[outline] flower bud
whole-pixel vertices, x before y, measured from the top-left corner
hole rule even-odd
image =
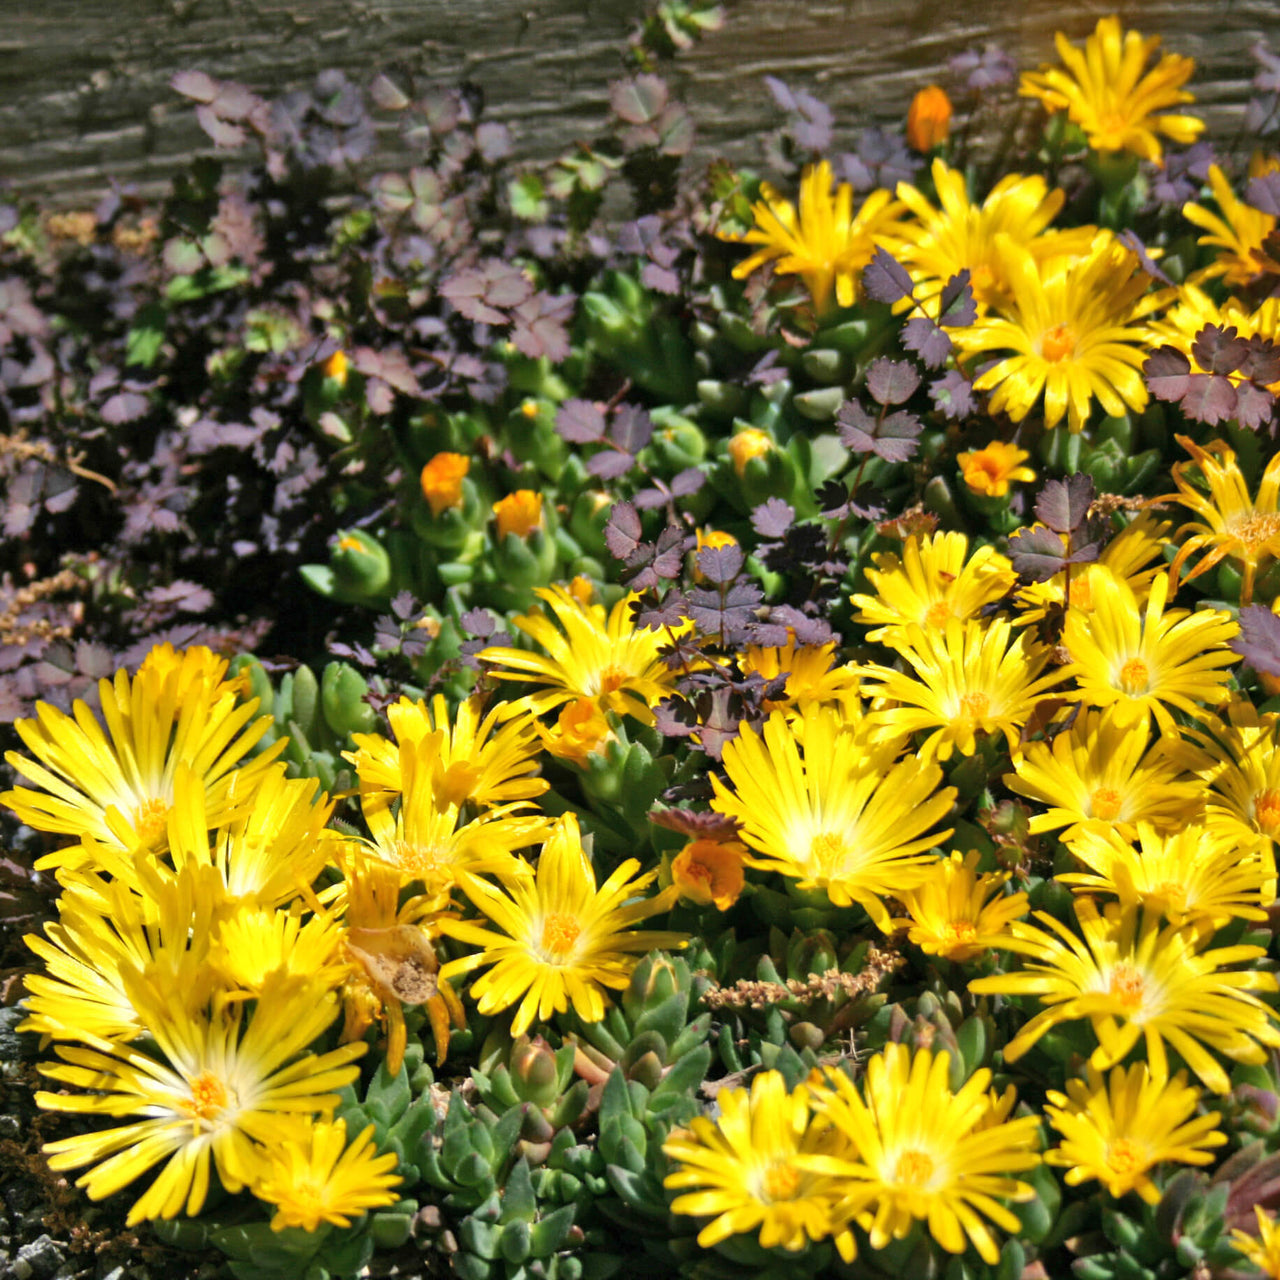
[[[442,512],[461,506],[463,499],[462,482],[469,472],[470,460],[466,455],[452,452],[438,452],[422,469],[420,480],[423,493],[430,505],[433,515],[438,517]]]
[[[385,595],[390,585],[392,573],[390,558],[385,548],[370,535],[359,529],[340,533],[330,561],[335,597],[353,603],[376,603]]]
[[[916,93],[908,109],[906,131],[907,139],[911,147],[920,153],[927,153],[947,142],[952,111],[952,105],[946,92],[937,84],[927,86]]]
[[[743,478],[747,464],[752,460],[767,456],[774,448],[774,443],[767,433],[757,429],[748,427],[740,430],[729,440],[727,448],[736,474],[739,478]]]
[[[714,905],[719,911],[727,911],[737,900],[744,886],[743,859],[746,850],[740,844],[703,839],[691,841],[673,859],[670,867],[672,883],[677,887],[681,898],[700,906]]]
[[[376,727],[377,718],[372,706],[364,700],[369,688],[367,681],[355,668],[344,662],[333,661],[327,664],[322,675],[320,685],[320,701],[325,721],[333,732],[341,736],[353,733],[372,733]]]
[[[497,526],[497,539],[502,543],[510,533],[521,539],[527,539],[532,532],[543,527],[543,494],[530,490],[518,490],[492,504]]]
[[[981,449],[962,452],[957,458],[963,481],[971,492],[978,495],[1001,498],[1007,495],[1011,482],[1035,482],[1036,472],[1021,464],[1029,458],[1029,453],[1008,442],[994,440]]]

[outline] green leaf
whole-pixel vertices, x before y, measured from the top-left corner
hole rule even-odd
[[[126,336],[125,364],[149,368],[155,362],[164,340],[167,310],[161,303],[152,302],[141,307],[136,314],[133,326]]]
[[[527,173],[516,178],[508,185],[508,194],[513,214],[523,220],[533,222],[544,220],[549,214],[549,205],[543,180],[537,173]]]

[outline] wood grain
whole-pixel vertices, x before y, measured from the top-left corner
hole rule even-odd
[[[605,117],[608,83],[622,72],[621,48],[645,0],[28,0],[9,0],[10,14],[0,39],[0,183],[14,191],[51,197],[59,204],[84,204],[105,188],[109,176],[156,191],[203,139],[190,110],[167,85],[174,71],[196,67],[268,92],[304,85],[322,68],[337,66],[364,83],[379,69],[402,67],[450,83],[466,78],[484,89],[488,116],[511,124],[521,156],[550,157],[577,138],[593,136]],[[964,48],[996,40],[1025,68],[1053,58],[1053,31],[1060,26],[1077,40],[1115,6],[1087,1],[1073,4],[963,0],[729,0],[727,25],[680,58],[675,73],[698,124],[697,162],[717,153],[759,162],[759,138],[780,120],[760,77],[769,73],[813,89],[837,111],[837,145],[850,147],[858,127],[899,119],[916,87],[944,76],[947,57]],[[1273,0],[1168,0],[1117,6],[1125,23],[1162,36],[1166,47],[1195,57],[1198,106],[1219,135],[1239,125],[1254,69],[1248,49],[1264,36],[1280,51],[1280,6]]]

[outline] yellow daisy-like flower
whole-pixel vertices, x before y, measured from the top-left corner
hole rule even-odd
[[[1276,895],[1276,867],[1269,841],[1252,841],[1242,845],[1233,840],[1216,838],[1199,823],[1171,832],[1157,832],[1149,823],[1139,822],[1137,828],[1138,848],[1113,831],[1082,830],[1068,840],[1069,851],[1091,871],[1060,874],[1055,878],[1079,891],[1108,893],[1117,896],[1123,905],[1137,904],[1175,924],[1200,923],[1220,929],[1233,919],[1263,921]]]
[[[1037,263],[1057,256],[1078,256],[1088,251],[1096,229],[1089,227],[1060,231],[1047,230],[1066,199],[1062,189],[1050,190],[1042,175],[1008,174],[999,180],[980,205],[970,201],[965,174],[936,157],[930,168],[938,203],[936,207],[920,190],[905,181],[898,184],[896,194],[914,216],[900,227],[903,242],[898,255],[916,287],[915,294],[930,315],[937,316],[937,298],[948,280],[966,268],[970,273],[970,287],[981,312],[1010,305],[1014,301],[1007,256],[998,246],[997,237],[1003,234],[1025,247]]]
[[[1178,829],[1202,810],[1202,787],[1187,776],[1181,763],[1169,755],[1167,740],[1158,737],[1153,746],[1147,721],[1123,721],[1110,709],[1080,711],[1070,729],[1057,733],[1050,742],[1028,742],[1004,782],[1013,791],[1050,808],[1030,819],[1030,830],[1034,835],[1066,826],[1063,838],[1069,841],[1083,829],[1116,830],[1127,838],[1136,833],[1136,823],[1144,820],[1159,829]]]
[[[907,928],[909,940],[930,955],[937,955],[962,964],[988,951],[1005,932],[1009,923],[1025,915],[1029,903],[1025,892],[1002,893],[1011,875],[1007,872],[977,873],[980,854],[975,850],[965,855],[955,852],[928,868],[928,878],[915,888],[896,894],[911,916],[898,927]]]
[[[244,759],[273,723],[269,715],[253,720],[257,699],[237,706],[237,684],[212,679],[212,669],[226,662],[208,663],[208,650],[193,650],[178,663],[163,656],[142,666],[132,681],[122,669],[112,681],[100,680],[99,691],[106,731],[84,703],[76,700],[71,717],[44,702],[37,705],[35,719],[18,719],[13,727],[39,763],[15,752],[6,753],[6,762],[41,791],[19,786],[0,797],[28,826],[78,839],[87,836],[123,851],[140,846],[157,852],[165,847],[168,814],[174,802],[174,777],[180,766],[190,770],[207,794],[207,808],[217,824],[254,788],[286,744],[283,740],[246,763]]]
[[[841,1211],[858,1220],[876,1251],[906,1236],[916,1221],[927,1221],[930,1234],[948,1253],[963,1254],[968,1240],[987,1264],[996,1265],[1000,1251],[985,1218],[1009,1233],[1020,1230],[1019,1219],[999,1200],[1028,1201],[1035,1197],[1033,1187],[1011,1176],[1038,1166],[1038,1116],[992,1123],[991,1071],[980,1068],[954,1093],[948,1083],[950,1056],[891,1042],[868,1062],[862,1093],[843,1072],[829,1069],[813,1087],[812,1105],[836,1134],[853,1148],[852,1158],[840,1152],[799,1157],[801,1167],[849,1182]]]
[[[987,497],[1004,497],[1008,492],[1012,482],[1034,482],[1037,477],[1031,468],[1021,465],[1030,457],[1029,453],[1008,442],[994,440],[981,449],[961,452],[957,459],[964,482],[973,493]]]
[[[550,783],[533,775],[538,769],[538,733],[533,716],[511,717],[507,709],[499,704],[484,714],[482,700],[475,696],[462,701],[452,717],[444,695],[436,695],[429,704],[404,697],[386,710],[395,742],[376,734],[353,734],[357,752],[343,754],[357,770],[363,795],[381,791],[394,794],[404,790],[399,765],[401,744],[416,744],[433,737],[436,744],[432,764],[432,787],[437,806],[473,804],[485,809],[530,800],[546,792]]]
[[[260,1159],[253,1144],[282,1136],[288,1114],[331,1112],[340,1099],[334,1090],[352,1082],[359,1073],[354,1061],[367,1047],[359,1042],[317,1055],[304,1051],[330,1024],[338,1012],[333,994],[309,979],[280,975],[265,986],[248,1020],[238,1004],[198,1017],[177,1008],[167,984],[147,983],[138,976],[128,983],[130,995],[162,1057],[123,1045],[109,1055],[77,1046],[57,1046],[60,1063],[41,1063],[40,1073],[63,1084],[94,1091],[88,1095],[38,1092],[35,1099],[41,1108],[117,1118],[134,1115],[146,1117],[121,1127],[70,1136],[44,1145],[53,1171],[96,1165],[76,1181],[95,1200],[115,1193],[165,1159],[167,1163],[129,1212],[127,1223],[199,1212],[208,1194],[211,1156],[223,1185],[232,1193],[253,1180]]]
[[[1140,610],[1132,592],[1122,583],[1100,577],[1095,584],[1093,613],[1083,616],[1071,611],[1064,627],[1063,642],[1073,661],[1065,673],[1076,678],[1079,689],[1069,696],[1095,707],[1114,706],[1120,722],[1135,722],[1153,714],[1163,733],[1176,737],[1178,732],[1170,707],[1205,720],[1204,703],[1217,704],[1226,699],[1227,670],[1238,658],[1226,645],[1238,633],[1238,624],[1225,611],[1165,609],[1169,579],[1162,574],[1154,581],[1145,609]]]
[[[1193,554],[1205,552],[1185,580],[1192,581],[1228,557],[1241,566],[1240,605],[1251,603],[1256,574],[1270,562],[1280,557],[1280,453],[1272,457],[1263,473],[1256,498],[1251,497],[1233,451],[1223,440],[1213,440],[1203,448],[1186,436],[1178,435],[1176,439],[1192,456],[1192,461],[1174,463],[1170,470],[1178,492],[1153,501],[1176,501],[1199,517],[1178,528],[1173,539],[1182,542],[1169,571],[1172,583],[1177,584],[1181,569]],[[1207,487],[1207,494],[1194,484],[1188,473],[1194,469]]]
[[[1208,1165],[1214,1158],[1211,1149],[1224,1145],[1228,1138],[1215,1127],[1222,1117],[1217,1111],[1196,1117],[1201,1091],[1180,1072],[1171,1080],[1150,1072],[1145,1062],[1136,1063],[1127,1069],[1117,1065],[1106,1081],[1097,1070],[1089,1068],[1085,1079],[1068,1078],[1065,1094],[1049,1089],[1045,1113],[1051,1125],[1064,1137],[1060,1144],[1045,1154],[1046,1163],[1067,1168],[1064,1180],[1071,1187],[1096,1178],[1116,1200],[1134,1189],[1150,1205],[1158,1204],[1162,1193],[1149,1176],[1149,1170],[1164,1162],[1192,1165]]]
[[[490,647],[478,655],[496,679],[527,681],[546,687],[506,705],[511,714],[527,708],[539,715],[581,696],[595,698],[602,708],[633,717],[648,725],[654,720],[650,708],[671,693],[676,674],[663,660],[658,651],[670,641],[666,632],[647,628],[638,631],[631,620],[631,604],[638,596],[629,592],[607,613],[602,605],[580,602],[560,585],[534,592],[549,605],[559,627],[540,611],[515,618],[515,626],[545,650],[545,655],[511,647]],[[676,629],[688,631],[690,624]]]
[[[339,923],[329,916],[317,915],[305,920],[294,910],[243,907],[221,922],[209,954],[209,967],[238,998],[255,998],[273,973],[282,972],[313,978],[335,990],[341,985],[347,966],[341,954],[342,933]]]
[[[813,704],[839,701],[858,692],[858,673],[848,664],[833,664],[836,646],[834,641],[821,645],[798,645],[793,632],[784,647],[748,644],[738,661],[743,674],[757,674],[769,682],[786,673],[785,693],[781,699],[764,701],[765,710],[791,708],[800,711]]]
[[[1222,169],[1216,164],[1209,168],[1209,185],[1220,212],[1215,214],[1198,203],[1190,201],[1184,204],[1182,210],[1184,217],[1207,233],[1198,238],[1197,243],[1206,246],[1217,246],[1219,250],[1214,263],[1195,274],[1193,282],[1220,277],[1231,288],[1247,286],[1270,274],[1280,274],[1280,266],[1262,247],[1277,225],[1276,217],[1246,204],[1236,197]]]
[[[826,1134],[814,1123],[805,1088],[789,1093],[781,1073],[767,1070],[754,1076],[750,1089],[724,1088],[716,1094],[719,1118],[695,1117],[688,1128],[674,1131],[663,1144],[663,1151],[677,1166],[664,1180],[665,1187],[684,1190],[670,1205],[673,1213],[711,1218],[696,1238],[707,1249],[733,1236],[759,1231],[759,1246],[794,1252],[832,1235],[843,1259],[850,1262],[856,1255],[856,1244],[848,1227],[833,1212],[844,1191],[840,1180],[799,1167],[799,1158],[827,1149]]]
[[[912,623],[927,628],[943,628],[952,617],[963,621],[977,617],[984,606],[1002,598],[1017,580],[1009,560],[990,546],[977,547],[970,556],[967,536],[957,532],[942,532],[924,536],[914,535],[905,541],[901,556],[888,552],[872,553],[876,568],[865,571],[876,595],[854,594],[850,600],[859,610],[854,620],[877,629],[867,632],[868,639],[890,644]]]
[[[1016,1062],[1045,1032],[1062,1023],[1088,1018],[1100,1044],[1089,1060],[1100,1071],[1119,1063],[1142,1039],[1152,1073],[1168,1077],[1167,1040],[1211,1092],[1226,1094],[1231,1081],[1209,1049],[1245,1064],[1266,1061],[1265,1046],[1280,1047],[1275,1012],[1256,993],[1276,994],[1280,989],[1275,975],[1255,968],[1265,949],[1248,945],[1210,947],[1211,932],[1194,925],[1162,925],[1159,916],[1133,907],[1108,909],[1102,916],[1090,898],[1075,899],[1075,913],[1083,936],[1078,936],[1053,917],[1038,911],[1035,916],[1047,929],[1015,921],[1001,947],[1023,954],[1029,962],[1022,971],[972,980],[968,987],[976,994],[1036,995],[1046,1007],[1029,1020],[1003,1050],[1005,1062]]]
[[[823,889],[837,906],[861,905],[883,931],[894,928],[881,898],[918,882],[933,857],[927,852],[951,833],[929,830],[947,813],[956,794],[954,788],[938,789],[943,777],[938,766],[915,757],[893,764],[890,751],[869,745],[863,733],[846,730],[838,711],[812,707],[793,725],[782,712],[771,713],[760,735],[747,727],[724,748],[723,759],[728,785],[712,774],[713,809],[738,819],[742,841],[757,854],[747,860],[750,866],[798,880],[800,889]]]
[[[295,1227],[314,1233],[323,1222],[347,1229],[353,1216],[396,1203],[398,1197],[392,1189],[404,1180],[395,1171],[398,1161],[394,1150],[379,1155],[373,1140],[374,1124],[369,1124],[348,1146],[345,1120],[331,1122],[310,1120],[298,1122],[288,1137],[272,1143],[262,1154],[263,1171],[251,1186],[256,1197],[277,1207],[271,1222],[273,1232]]]
[[[605,990],[625,988],[640,955],[653,949],[684,946],[685,934],[663,931],[633,931],[631,926],[648,917],[669,910],[679,893],[673,885],[648,899],[639,896],[657,876],[656,870],[637,877],[640,863],[627,858],[600,887],[581,839],[576,816],[571,811],[559,819],[543,847],[534,876],[511,877],[504,891],[466,871],[459,873],[462,888],[473,903],[502,933],[469,922],[443,921],[440,929],[449,936],[483,949],[447,963],[441,971],[442,981],[484,966],[494,966],[471,985],[481,1014],[494,1014],[520,1001],[512,1026],[512,1036],[523,1034],[536,1018],[543,1021],[571,1006],[584,1022],[599,1022],[605,1011]]]
[[[942,629],[908,628],[896,638],[895,649],[915,672],[914,676],[875,663],[862,666],[864,696],[898,704],[871,712],[870,721],[896,733],[930,732],[918,750],[923,759],[948,760],[954,751],[970,756],[977,747],[977,734],[1004,733],[1011,754],[1018,754],[1020,733],[1041,698],[1063,679],[1059,671],[1041,675],[1053,652],[1023,630],[1010,643],[1011,622],[1000,617],[987,625],[977,620],[950,619]]]
[[[833,294],[841,307],[853,306],[861,294],[861,272],[881,244],[894,244],[899,236],[902,205],[886,190],[873,191],[854,214],[852,186],[840,182],[832,196],[833,176],[830,163],[825,160],[802,171],[798,209],[766,183],[761,183],[761,199],[751,206],[756,226],[742,235],[720,233],[722,239],[761,247],[733,269],[734,279],[742,279],[769,261],[774,262],[777,274],[800,274],[813,299],[816,310],[828,308]]]
[[[1233,1229],[1230,1242],[1245,1258],[1265,1276],[1280,1280],[1280,1223],[1260,1205],[1255,1205],[1255,1212],[1259,1235],[1254,1236],[1240,1229]]]
[[[996,236],[996,247],[1004,262],[1013,300],[999,314],[977,319],[972,325],[949,331],[954,343],[967,359],[985,353],[1010,352],[974,379],[975,391],[994,391],[989,401],[991,413],[1006,412],[1015,423],[1023,421],[1043,394],[1045,427],[1054,428],[1066,414],[1070,431],[1082,431],[1095,399],[1110,416],[1145,409],[1149,395],[1140,370],[1147,357],[1142,330],[1135,322],[1139,304],[1150,283],[1135,254],[1107,232],[1098,234],[1088,255],[1081,259],[1056,259],[1042,266],[1025,246],[1004,233]]]
[[[1159,114],[1169,107],[1194,102],[1194,95],[1182,88],[1195,69],[1193,59],[1166,53],[1149,71],[1146,66],[1160,42],[1159,37],[1144,37],[1137,31],[1123,32],[1119,18],[1113,15],[1100,19],[1093,35],[1086,39],[1083,51],[1072,45],[1062,31],[1055,34],[1055,45],[1064,67],[1043,67],[1039,72],[1023,73],[1019,94],[1042,101],[1051,112],[1067,111],[1071,120],[1083,129],[1093,150],[1105,152],[1128,151],[1159,165],[1163,152],[1157,134],[1183,144],[1192,143],[1206,127],[1201,119],[1183,114]]]

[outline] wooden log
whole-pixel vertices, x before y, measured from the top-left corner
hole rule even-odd
[[[19,8],[0,34],[0,184],[69,206],[90,202],[112,179],[159,191],[192,152],[208,146],[189,106],[168,88],[173,72],[196,67],[267,94],[306,84],[321,68],[338,67],[363,84],[379,69],[403,69],[447,83],[468,79],[485,92],[488,117],[511,124],[519,156],[550,158],[576,139],[594,135],[606,116],[608,83],[623,72],[621,50],[645,0],[47,0]],[[955,51],[997,40],[1024,69],[1054,58],[1052,34],[1059,26],[1080,40],[1112,6],[1038,1],[998,5],[976,0],[728,0],[726,25],[679,59],[673,71],[698,124],[696,163],[716,153],[759,163],[759,138],[780,120],[761,78],[770,73],[817,92],[837,113],[837,145],[848,148],[863,124],[899,121],[915,88],[946,77],[946,61]],[[1198,61],[1193,87],[1203,114],[1220,136],[1239,126],[1255,68],[1248,50],[1261,37],[1280,50],[1280,7],[1271,0],[1165,0],[1117,6],[1123,20]]]

